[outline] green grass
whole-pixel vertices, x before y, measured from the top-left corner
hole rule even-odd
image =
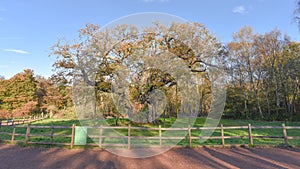
[[[33,122],[32,125],[39,126],[72,126],[72,124],[76,124],[76,126],[97,126],[107,124],[105,125],[115,126],[115,119],[97,120],[87,120],[83,121],[63,119],[44,119],[44,120]],[[242,139],[225,139],[225,145],[245,145],[249,144],[248,137],[248,129],[227,129],[223,132],[225,136],[246,136]],[[283,122],[250,121],[244,120],[234,120],[222,119],[219,124],[223,124],[225,126],[247,126],[249,123],[253,126],[281,126]],[[252,129],[253,136],[282,136],[282,129]],[[284,142],[282,138],[276,139],[270,139],[254,138],[254,145],[268,145],[275,146],[282,145]],[[157,130],[141,130],[131,129],[131,136],[160,136]],[[127,129],[103,129],[103,135],[116,136],[127,136]],[[221,145],[221,139],[209,139],[205,141],[197,139],[193,139],[193,146],[204,145]],[[159,139],[137,139],[131,138],[131,144],[134,145],[142,144],[153,145],[159,145]],[[178,140],[175,139],[171,140],[162,140],[163,145],[173,145],[175,144],[186,147],[189,145],[188,139]],[[167,136],[175,137],[179,136],[184,138],[188,133],[184,131],[162,131],[162,137],[169,137]],[[104,143],[112,143],[127,144],[127,138],[105,138],[101,141]],[[163,119],[159,119],[159,124],[163,127],[169,128],[172,126],[174,129],[174,121],[177,120],[173,118],[171,119],[166,119],[166,123],[164,125]],[[30,142],[50,142],[50,137],[35,136],[30,138]],[[69,143],[72,139],[64,136],[55,136],[53,140],[54,142],[63,143]],[[52,129],[35,129],[31,129],[31,134],[50,134]],[[71,135],[71,129],[54,129],[54,133],[57,134]],[[204,125],[205,119],[203,118],[197,118],[192,126],[197,127],[201,127]],[[288,136],[300,136],[300,130],[287,129]],[[187,127],[187,119],[178,120],[175,127]],[[151,128],[158,127],[158,125],[131,123],[131,126],[138,126]],[[8,126],[1,126],[0,132],[7,132],[12,133],[14,127]],[[94,135],[99,136],[99,129],[88,129],[88,136]],[[131,122],[127,119],[119,119],[119,126],[126,126]],[[25,134],[26,130],[26,124],[23,128],[16,128],[16,134]],[[300,146],[300,140],[289,140],[289,144],[293,146]],[[0,134],[0,140],[10,140],[12,136],[4,134]],[[86,143],[98,143],[100,139],[96,138],[88,138]],[[300,126],[300,122],[285,122],[286,126]],[[201,133],[201,130],[192,130],[192,136],[198,137]],[[214,130],[211,136],[221,136],[221,130]],[[15,140],[20,141],[24,141],[24,136],[15,136]]]

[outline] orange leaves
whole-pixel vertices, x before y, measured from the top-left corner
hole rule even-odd
[[[34,111],[36,111],[37,107],[37,102],[35,101],[32,101],[28,102],[22,106],[14,110],[13,109],[12,115],[13,113],[13,117],[17,117],[19,118],[27,116]]]
[[[56,66],[61,67],[63,67],[69,69],[75,68],[75,64],[74,63],[70,61],[62,60],[63,61],[56,62]]]
[[[9,111],[7,110],[0,110],[0,119],[7,119],[11,117],[11,115]]]
[[[79,30],[80,35],[91,35],[96,32],[96,31],[100,29],[100,26],[99,25],[91,24],[92,23],[87,23],[85,28]]]

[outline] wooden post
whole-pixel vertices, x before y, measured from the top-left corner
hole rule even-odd
[[[53,140],[54,130],[54,128],[52,124],[51,129],[50,142],[51,146],[53,144]]]
[[[285,145],[288,146],[288,141],[286,128],[284,123],[282,123],[283,132],[284,140]]]
[[[25,139],[24,143],[27,144],[29,140],[30,134],[30,124],[28,124],[27,127],[26,132]]]
[[[252,133],[252,129],[251,124],[248,124],[248,135],[249,139],[249,143],[252,147],[254,145],[253,140]]]
[[[221,135],[222,139],[221,137],[222,141],[222,146],[225,146],[224,133],[223,123],[222,125],[221,123]]]
[[[16,127],[14,126],[11,138],[11,142],[15,141],[14,140],[15,133]]]
[[[188,129],[189,141],[189,146],[191,149],[192,145],[192,140],[191,129],[190,125],[188,125]]]
[[[100,131],[99,136],[99,147],[102,148],[102,141],[103,129],[101,124],[100,129],[99,133]]]
[[[73,122],[72,129],[71,138],[71,142],[70,147],[73,148],[74,144],[75,130],[75,125]]]
[[[128,149],[132,148],[131,147],[131,141],[130,137],[131,133],[131,124],[129,124],[128,127]]]
[[[159,125],[159,145],[162,146],[162,138],[161,125]]]

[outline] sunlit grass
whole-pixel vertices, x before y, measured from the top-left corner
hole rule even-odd
[[[77,126],[116,126],[115,119],[110,119],[102,120],[96,119],[90,120],[62,119],[46,119],[34,122],[30,125],[41,126],[72,126],[73,123]],[[141,124],[132,122],[128,119],[119,119],[118,124],[121,126],[128,126],[130,123],[132,127],[158,128],[159,125],[166,128],[183,127],[187,128],[188,124],[188,120],[186,119],[177,120],[174,118],[167,118],[164,124],[164,119],[159,119],[157,124]],[[244,136],[244,138],[235,138],[225,139],[225,145],[245,145],[249,144],[248,135],[248,129],[227,129],[223,131],[225,136]],[[281,126],[283,122],[272,122],[245,120],[235,120],[221,119],[218,125],[223,124],[224,127],[229,126],[246,126],[250,124],[253,126]],[[162,137],[180,137],[184,139],[180,139],[166,140],[162,139],[162,145],[168,145],[177,144],[186,147],[190,144],[187,138],[187,131],[162,131]],[[62,143],[71,143],[71,137],[66,137],[63,135],[71,135],[71,129],[53,129],[56,135],[53,139],[53,142]],[[282,129],[252,129],[253,136],[283,136]],[[264,138],[253,138],[254,145],[270,145],[275,146],[284,144],[284,140],[281,138],[268,139]],[[159,137],[159,130],[145,130],[131,129],[131,136],[138,136]],[[110,136],[128,136],[128,129],[103,129],[103,135]],[[193,139],[192,142],[193,146],[204,145],[221,145],[221,139],[208,139],[204,141],[199,139]],[[136,145],[140,144],[159,145],[159,140],[157,139],[131,138],[131,144]],[[96,138],[88,138],[87,143],[99,143],[99,128],[95,128],[93,129],[88,129],[88,136],[93,136]],[[122,144],[128,144],[128,138],[103,138],[102,143],[107,144],[117,143]],[[30,137],[30,142],[49,142],[51,137],[45,136],[46,137],[39,136],[34,136]],[[51,129],[32,128],[31,130],[31,134],[51,134]],[[197,118],[192,126],[195,127],[200,127],[204,126],[205,118]],[[292,129],[287,129],[288,136],[300,136],[300,130]],[[12,133],[14,127],[10,126],[1,126],[0,132],[7,132]],[[25,134],[27,124],[25,124],[23,128],[16,128],[16,134]],[[300,146],[300,140],[289,140],[289,144],[293,146]],[[11,135],[0,134],[0,140],[11,140]],[[285,122],[286,126],[300,126],[300,122]],[[201,135],[201,130],[192,130],[192,136],[197,137]],[[221,136],[221,130],[214,130],[211,136]],[[15,136],[15,140],[24,142],[25,136]]]

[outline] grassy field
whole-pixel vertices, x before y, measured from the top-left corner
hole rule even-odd
[[[115,125],[115,119],[108,119],[104,121],[94,120],[83,121],[63,119],[44,119],[44,120],[33,122],[32,125],[47,126],[72,126],[72,124],[76,124],[76,126],[81,126],[82,124],[92,126],[97,126],[104,123],[111,126]],[[225,126],[247,126],[249,123],[253,126],[281,126],[283,122],[248,121],[244,120],[232,120],[222,119],[219,123]],[[247,136],[243,139],[225,139],[225,145],[245,145],[249,144],[247,137],[248,133],[248,129],[227,129],[223,132],[225,136]],[[282,136],[282,129],[252,129],[253,136]],[[254,138],[254,145],[270,145],[274,146],[283,145],[284,142],[282,138],[272,139]],[[193,139],[193,146],[202,145],[221,145],[221,139],[209,139],[203,142],[198,139]],[[158,131],[152,130],[148,131],[142,130],[131,130],[131,136],[158,136]],[[103,135],[118,136],[127,136],[127,129],[119,129],[109,130],[107,129],[103,131]],[[159,145],[159,141],[156,139],[132,139],[131,143],[134,145],[136,144]],[[163,145],[176,144],[182,146],[188,146],[188,142],[187,138],[182,140],[163,140]],[[164,131],[161,136],[186,136],[188,132],[180,131]],[[114,143],[127,144],[127,139],[125,138],[117,139],[119,138],[105,138],[102,142],[109,143]],[[50,142],[50,137],[35,136],[30,138],[30,141],[39,142]],[[71,138],[60,136],[55,136],[53,140],[54,142],[63,143],[70,143]],[[35,129],[31,129],[31,134],[50,134],[52,129]],[[174,124],[175,119],[166,119],[166,124],[163,123],[163,119],[159,119],[161,126],[168,128]],[[71,129],[55,129],[55,134],[71,135]],[[196,127],[202,127],[205,121],[205,118],[197,118],[193,126]],[[140,126],[149,128],[158,127],[158,125],[131,123],[131,126]],[[288,136],[300,136],[300,130],[292,130],[287,130]],[[119,119],[119,126],[126,126],[131,122],[127,119]],[[88,135],[99,135],[99,129],[88,129]],[[0,132],[12,132],[13,127],[0,127]],[[289,140],[289,144],[293,146],[300,146],[300,140]],[[23,128],[16,128],[16,134],[23,134],[27,131],[25,127]],[[300,122],[286,122],[285,126],[300,126]],[[201,130],[192,130],[192,136],[198,136],[201,134]],[[6,135],[0,134],[0,140],[6,139],[10,139],[11,135]],[[221,136],[221,130],[215,130],[212,135],[215,136]],[[87,143],[98,142],[98,139],[87,138]],[[15,140],[24,140],[24,136],[15,136]],[[184,124],[182,121],[182,127],[187,127],[186,120]]]

